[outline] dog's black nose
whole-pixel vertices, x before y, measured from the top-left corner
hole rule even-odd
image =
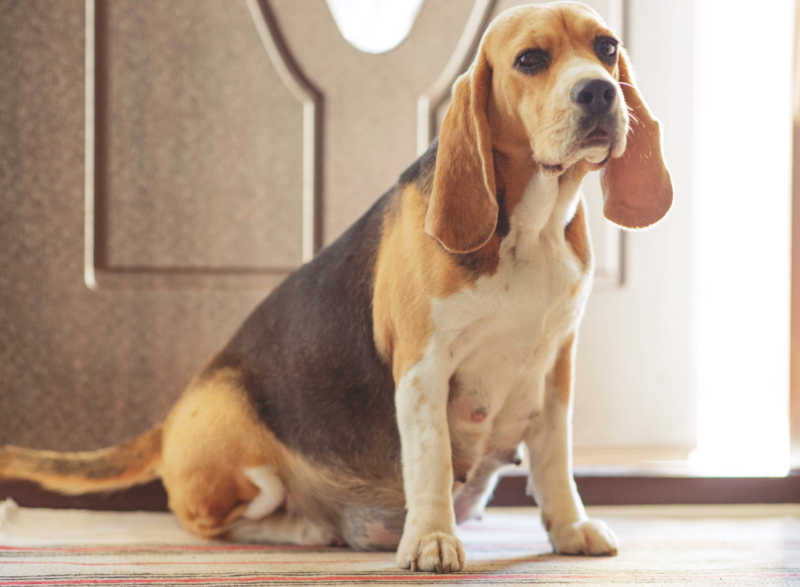
[[[613,84],[603,79],[585,79],[576,83],[571,92],[571,97],[574,102],[580,105],[587,114],[594,115],[599,115],[606,114],[611,109],[616,95],[616,91]]]

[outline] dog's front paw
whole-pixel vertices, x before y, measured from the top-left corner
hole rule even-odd
[[[562,554],[607,555],[616,555],[618,550],[616,537],[607,525],[599,520],[588,519],[577,522],[551,528],[549,534],[550,540],[556,552]]]
[[[404,534],[397,552],[397,564],[403,568],[408,568],[413,571],[458,572],[464,567],[465,555],[463,547],[459,539],[451,534],[440,532],[432,532],[419,537],[407,539]]]

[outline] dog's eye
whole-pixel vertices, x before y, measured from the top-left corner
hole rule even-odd
[[[517,56],[514,63],[514,67],[518,70],[527,74],[534,74],[545,69],[549,66],[551,58],[549,53],[542,49],[530,49],[524,51]]]
[[[596,54],[601,61],[609,65],[613,65],[616,61],[618,52],[618,41],[613,38],[605,36],[600,36],[595,39],[594,44],[594,49]]]

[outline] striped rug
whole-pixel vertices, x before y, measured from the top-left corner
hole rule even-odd
[[[467,550],[468,564],[464,572],[452,575],[403,572],[395,568],[390,553],[360,553],[341,548],[308,548],[236,544],[200,540],[183,532],[170,514],[97,512],[18,508],[12,501],[0,502],[0,586],[45,585],[354,585],[366,584],[445,585],[457,584],[510,585],[542,583],[635,584],[800,584],[800,506],[723,506],[595,508],[591,513],[608,521],[620,537],[620,556],[611,558],[553,556],[534,508],[498,508],[489,510],[482,521],[468,523],[458,530]]]

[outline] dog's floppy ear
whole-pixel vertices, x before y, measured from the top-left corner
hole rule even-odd
[[[608,162],[602,175],[602,186],[604,194],[604,216],[615,223],[625,228],[642,228],[657,222],[665,215],[671,206],[673,194],[670,175],[662,157],[659,125],[636,88],[628,58],[624,49],[620,49],[619,62],[619,79],[624,97],[631,114],[626,150],[621,156]]]
[[[492,138],[487,115],[487,106],[491,83],[491,69],[481,49],[470,70],[460,76],[454,84],[452,101],[445,116],[440,133],[432,191],[425,219],[425,231],[439,241],[446,250],[457,253],[466,253],[480,248],[489,240],[496,228],[498,213],[492,145]]]

